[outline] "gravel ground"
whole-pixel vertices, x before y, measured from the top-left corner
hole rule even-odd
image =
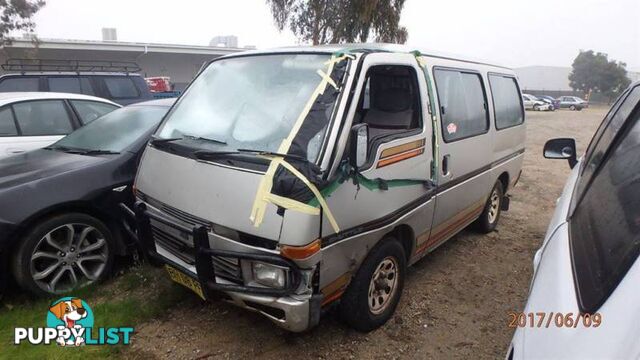
[[[290,334],[278,328],[262,317],[222,302],[203,303],[193,296],[171,309],[166,315],[138,327],[127,355],[132,358],[198,358],[202,359],[255,358],[377,359],[412,358],[444,359],[459,358],[493,359],[504,357],[513,331],[508,326],[508,313],[521,310],[526,299],[531,275],[533,254],[542,241],[550,218],[569,171],[566,161],[545,160],[542,156],[542,146],[547,139],[565,136],[576,137],[579,153],[583,152],[605,113],[606,108],[591,108],[583,111],[527,112],[527,140],[523,173],[519,183],[511,193],[511,209],[503,214],[496,232],[484,236],[466,229],[409,269],[402,299],[394,317],[383,327],[368,334],[362,334],[345,327],[332,312],[324,316],[318,327],[304,334]]]

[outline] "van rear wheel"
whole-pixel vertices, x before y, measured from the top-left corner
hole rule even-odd
[[[393,314],[398,304],[403,289],[406,267],[406,258],[403,246],[394,237],[387,237],[377,246],[373,249],[364,261],[341,300],[340,307],[341,316],[348,325],[361,332],[369,332],[383,325]]]
[[[476,227],[480,232],[487,233],[492,232],[496,228],[501,212],[502,200],[504,193],[502,182],[498,180],[489,195],[482,213],[475,223]]]

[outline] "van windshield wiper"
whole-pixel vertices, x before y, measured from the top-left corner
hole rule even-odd
[[[213,151],[201,150],[194,152],[195,158],[203,160],[208,160],[222,157],[226,157],[236,155],[248,155],[261,156],[259,155],[281,157],[287,160],[293,160],[305,162],[310,162],[305,158],[297,155],[289,154],[284,154],[275,152],[259,150],[245,149],[238,149],[234,151]]]
[[[156,145],[175,141],[188,139],[189,140],[196,140],[209,142],[219,144],[226,145],[227,143],[225,141],[199,136],[185,134],[181,137],[165,138],[161,138],[153,136],[151,142],[154,145]]]
[[[199,136],[189,135],[185,134],[184,136],[183,134],[183,139],[196,140],[204,141],[209,142],[225,145],[227,144],[225,141],[216,139]]]
[[[261,150],[245,149],[238,149],[238,152],[243,153],[250,153],[258,155],[263,155],[270,156],[281,157],[288,160],[295,160],[305,162],[309,162],[309,160],[308,159],[298,155],[292,154],[286,154],[275,152]]]

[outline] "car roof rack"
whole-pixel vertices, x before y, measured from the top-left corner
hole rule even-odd
[[[110,72],[136,73],[142,70],[137,63],[129,61],[88,60],[40,59],[11,58],[6,61],[6,63],[1,65],[1,68],[6,71],[17,71],[22,73],[29,72]]]

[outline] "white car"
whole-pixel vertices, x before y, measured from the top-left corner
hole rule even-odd
[[[12,92],[7,93],[0,93],[0,158],[48,146],[74,130],[94,120],[99,117],[120,107],[118,104],[98,97],[76,94],[44,92]]]
[[[517,327],[506,359],[639,359],[640,353],[640,249],[640,83],[635,83],[616,102],[596,132],[584,156],[577,162],[575,153],[575,140],[568,138],[554,139],[547,142],[544,151],[545,158],[567,158],[573,169],[558,203],[544,241],[534,258],[534,273],[527,303],[522,313],[512,315],[511,326]]]
[[[552,105],[535,97],[535,96],[527,94],[522,94],[523,104],[526,110],[543,111],[547,111],[552,110]]]

